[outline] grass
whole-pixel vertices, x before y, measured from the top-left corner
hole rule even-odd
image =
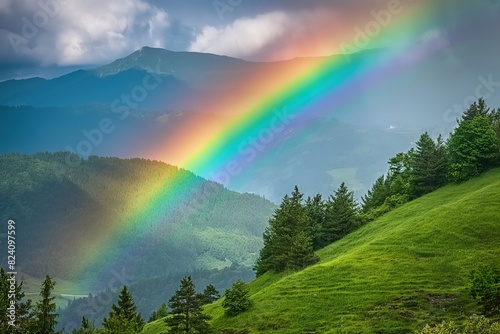
[[[250,310],[236,317],[225,317],[220,302],[207,306],[206,311],[212,318],[211,324],[215,330],[230,330],[257,333],[411,333],[430,322],[438,322],[445,318],[460,322],[478,309],[467,294],[466,287],[469,271],[481,264],[498,266],[500,255],[500,169],[496,169],[466,183],[448,186],[405,205],[368,224],[352,234],[318,252],[322,260],[317,264],[297,273],[279,274],[268,273],[250,283],[250,292],[253,305]],[[166,328],[154,332],[154,323],[149,325],[143,333],[159,333]]]
[[[164,319],[159,319],[159,320],[146,324],[141,333],[142,334],[156,334],[165,333],[168,331],[168,327],[166,325],[164,321]]]

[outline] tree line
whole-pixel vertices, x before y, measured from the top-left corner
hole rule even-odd
[[[469,107],[457,121],[457,126],[446,141],[439,135],[435,142],[427,132],[421,135],[415,146],[407,152],[399,153],[389,160],[389,172],[377,179],[373,186],[362,199],[361,208],[367,219],[372,220],[385,213],[403,204],[433,191],[449,183],[463,182],[492,168],[500,166],[500,108],[495,110],[487,106],[484,99],[480,98]]]
[[[358,228],[362,222],[359,207],[352,193],[343,182],[336,192],[325,201],[320,194],[303,200],[303,195],[296,186],[291,194],[284,197],[279,207],[273,215],[263,235],[264,245],[260,252],[259,258],[254,268],[258,277],[268,271],[299,270],[318,261],[318,257],[314,252],[343,237]]]
[[[22,289],[23,283],[11,282],[11,277],[0,267],[0,333],[25,334],[60,334],[56,331],[57,319],[56,306],[52,292],[56,282],[48,275],[42,284],[40,295],[41,300],[33,306],[31,300],[24,300],[25,295]],[[168,333],[179,334],[188,334],[198,333],[209,334],[213,332],[208,322],[211,318],[203,313],[203,306],[214,302],[221,298],[219,292],[214,285],[208,284],[202,293],[198,293],[190,276],[181,279],[179,288],[170,299],[167,307],[165,303],[152,313],[148,321],[151,322],[162,319],[169,330]],[[145,326],[145,322],[141,314],[137,311],[137,307],[127,286],[123,286],[118,297],[117,303],[112,305],[108,315],[103,320],[101,328],[87,318],[83,316],[80,328],[72,330],[71,334],[136,334],[141,332]],[[246,311],[252,306],[247,285],[243,281],[237,280],[230,289],[226,289],[222,305],[227,316],[234,316]],[[10,303],[9,294],[15,291],[15,298],[12,302],[14,306],[13,311],[9,312]],[[9,317],[11,313],[13,318]]]
[[[211,284],[207,285],[202,293],[197,293],[195,285],[190,276],[186,276],[181,279],[179,288],[169,300],[168,305],[162,304],[159,309],[152,313],[148,322],[151,322],[162,319],[168,328],[168,333],[177,334],[209,334],[213,332],[208,322],[211,318],[203,313],[203,306],[214,302],[221,298],[218,290]],[[113,304],[108,317],[103,320],[102,329],[98,329],[84,317],[80,329],[73,330],[71,334],[135,334],[141,332],[145,324],[144,320],[138,312],[132,297],[125,285],[119,295],[117,305]],[[234,316],[248,310],[251,305],[248,295],[247,285],[243,281],[237,280],[230,289],[226,289],[222,306],[225,310],[225,315]]]
[[[446,141],[441,135],[435,140],[426,132],[420,136],[414,147],[407,152],[399,153],[389,160],[389,171],[378,178],[359,204],[355,201],[354,195],[343,182],[329,199],[323,200],[320,194],[304,200],[303,195],[296,186],[291,194],[284,197],[279,207],[274,213],[263,235],[264,245],[254,268],[257,277],[269,271],[299,270],[318,261],[315,251],[342,238],[367,223],[403,204],[429,193],[449,183],[462,182],[500,165],[500,110],[487,107],[485,100],[481,98],[469,107],[457,121],[457,126]]]

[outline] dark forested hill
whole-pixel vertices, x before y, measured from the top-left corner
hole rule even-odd
[[[9,154],[0,157],[0,213],[2,221],[13,218],[17,225],[17,270],[38,277],[48,274],[78,283],[89,291],[96,291],[108,287],[107,283],[120,273],[131,284],[146,278],[183,273],[200,269],[221,269],[236,264],[249,268],[253,265],[261,244],[261,235],[275,207],[272,203],[258,196],[232,192],[215,183],[207,181],[185,170],[159,162],[140,159],[103,158],[92,156],[86,161],[68,153],[41,153],[33,155]]]

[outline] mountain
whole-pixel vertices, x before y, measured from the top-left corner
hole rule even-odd
[[[256,152],[241,172],[226,183],[215,176],[220,170],[205,166],[193,171],[205,178],[218,182],[235,191],[257,193],[277,202],[297,184],[308,196],[320,191],[325,197],[343,181],[361,197],[386,169],[386,158],[409,149],[423,131],[428,131],[434,139],[439,134],[446,136],[456,124],[455,119],[469,106],[474,87],[491,79],[496,84],[497,72],[483,73],[473,68],[460,72],[447,57],[431,57],[414,60],[408,55],[393,57],[385,48],[352,54],[261,63],[210,54],[171,51],[145,47],[124,58],[94,69],[81,70],[50,80],[38,78],[0,82],[0,154],[70,151],[85,157],[92,155],[160,160],[177,166],[199,155],[197,149],[208,142],[234,151],[224,157],[245,160],[245,152]],[[269,133],[269,124],[253,124],[260,111],[251,107],[264,105],[271,109],[285,110],[288,106],[299,118],[265,145],[252,144],[256,136]],[[111,131],[89,143],[88,133],[95,133],[103,120],[112,122]],[[237,139],[226,138],[238,120]],[[497,94],[490,94],[489,105],[496,105]],[[297,86],[303,88],[295,95],[289,93]],[[213,156],[211,160],[218,162],[219,156]]]
[[[465,183],[447,186],[411,202],[366,225],[355,232],[319,251],[320,262],[299,272],[280,274],[267,273],[250,283],[250,295],[253,305],[251,309],[235,317],[224,316],[220,301],[206,308],[206,313],[213,317],[212,324],[214,329],[234,333],[411,333],[429,323],[440,322],[444,319],[460,322],[479,310],[466,289],[468,279],[471,271],[482,265],[497,267],[500,254],[500,169],[496,169]],[[160,321],[148,325],[142,333],[147,334],[160,333],[162,326]]]
[[[211,54],[192,52],[176,52],[163,49],[147,47],[143,47],[124,58],[116,60],[111,63],[95,69],[91,71],[100,77],[112,76],[133,69],[140,69],[149,72],[153,72],[157,74],[174,76],[183,81],[198,86],[198,88],[207,88],[204,84],[213,82],[214,76],[227,74],[236,71],[248,71],[256,68],[258,64],[230,57]]]
[[[222,269],[237,266],[251,270],[262,244],[261,235],[275,207],[271,202],[255,195],[232,192],[213,182],[207,181],[187,171],[161,162],[138,159],[101,158],[92,156],[85,160],[69,153],[40,153],[33,155],[12,154],[0,156],[0,210],[3,220],[12,219],[17,223],[16,235],[18,248],[17,271],[43,278],[46,274],[77,283],[80,287],[80,295],[108,288],[111,281],[121,277],[120,284],[133,284],[142,280],[200,270]]]
[[[14,106],[57,107],[73,107],[105,105],[109,111],[109,105],[115,100],[120,98],[125,92],[131,92],[137,85],[142,83],[145,77],[149,75],[147,71],[141,69],[134,68],[111,75],[102,77],[90,70],[79,70],[60,77],[49,80],[39,78],[19,80],[12,80],[1,83],[0,104]],[[148,98],[143,101],[141,108],[146,109],[159,110],[163,109],[165,101],[172,101],[169,108],[181,108],[187,105],[179,105],[173,102],[181,96],[195,95],[195,90],[176,77],[169,75],[162,75],[160,79],[162,90],[153,90],[148,93]],[[156,84],[152,80],[151,85]]]
[[[163,49],[144,47],[126,57],[94,69],[78,70],[50,80],[35,78],[0,82],[0,105],[18,106],[25,105],[36,107],[73,107],[109,104],[126,93],[130,94],[136,86],[155,86],[155,89],[147,89],[147,98],[141,99],[140,107],[145,110],[184,109],[196,109],[200,112],[207,112],[202,108],[207,104],[202,102],[208,100],[213,92],[229,91],[233,94],[246,94],[250,90],[254,90],[253,83],[247,80],[258,73],[279,72],[286,68],[296,68],[321,61],[323,58],[305,58],[279,62],[265,63],[255,63],[219,55],[189,52],[175,52]]]
[[[70,151],[85,157],[90,155],[149,158],[176,164],[169,156],[158,156],[157,151],[166,154],[169,150],[157,149],[175,140],[172,135],[188,124],[202,124],[210,128],[225,123],[232,109],[212,108],[207,101],[244,100],[253,95],[257,96],[269,88],[262,82],[251,78],[268,77],[276,73],[291,75],[295,71],[323,58],[305,58],[273,63],[254,63],[227,57],[199,53],[177,52],[145,47],[122,59],[92,70],[81,70],[50,80],[38,78],[0,82],[0,154]],[[305,189],[330,193],[340,179],[347,181],[360,197],[385,168],[385,160],[367,164],[359,160],[365,155],[338,140],[333,143],[331,137],[340,138],[339,134],[346,135],[341,141],[373,143],[375,137],[387,138],[377,151],[372,150],[374,162],[379,156],[390,156],[399,151],[406,150],[414,136],[391,134],[384,130],[365,131],[345,123],[332,121],[333,116],[311,119],[307,128],[290,128],[275,140],[269,148],[259,156],[226,186],[236,191],[259,193],[277,202],[295,183]],[[148,85],[158,83],[158,88],[147,90],[147,97],[133,103],[124,115],[121,110],[128,105],[122,97],[132,95],[136,87],[143,87],[145,77]],[[113,131],[90,143],[87,134],[96,132],[102,119],[111,120]],[[323,155],[324,145],[332,159],[316,159]],[[184,141],[197,134],[188,127]],[[300,167],[308,164],[311,173],[300,173]],[[195,171],[207,178],[222,182],[202,171]],[[265,161],[271,155],[276,164]],[[279,75],[268,81],[283,80]],[[281,165],[289,166],[284,173]]]

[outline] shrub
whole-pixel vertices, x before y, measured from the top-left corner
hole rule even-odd
[[[247,310],[251,307],[251,303],[248,296],[248,292],[247,285],[243,281],[239,280],[233,284],[232,289],[227,289],[225,293],[225,297],[222,303],[223,308],[225,308],[225,314],[230,316],[234,316],[239,314]]]

